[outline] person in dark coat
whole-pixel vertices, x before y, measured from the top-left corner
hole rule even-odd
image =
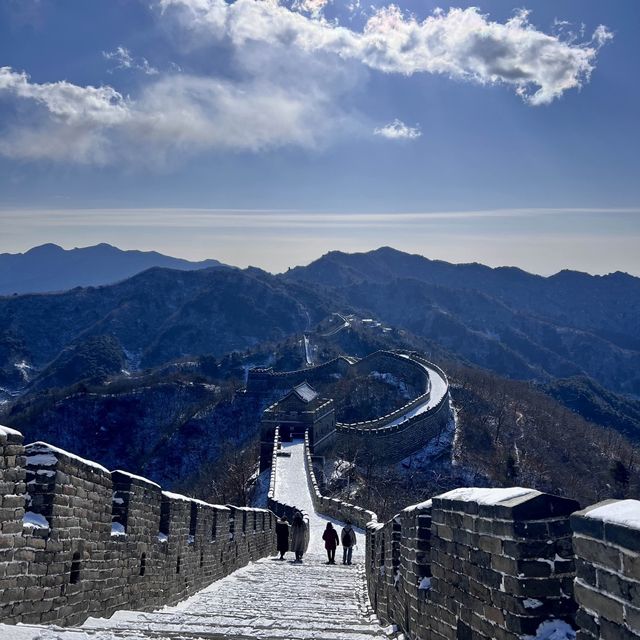
[[[303,555],[306,551],[309,541],[308,527],[303,515],[299,510],[294,515],[291,530],[291,546],[292,550],[295,554],[296,562],[301,562]]]
[[[339,544],[339,539],[338,535],[331,522],[328,522],[325,530],[322,537],[325,542],[325,548],[327,552],[328,558],[327,564],[335,564],[335,556],[336,548]]]
[[[289,549],[289,541],[290,527],[286,517],[281,517],[276,523],[276,536],[277,550],[280,554],[280,560],[284,560],[284,555]]]
[[[345,526],[342,530],[341,535],[341,539],[343,547],[343,564],[348,565],[352,565],[352,556],[353,548],[356,544],[356,535],[351,525],[351,521],[346,521]]]

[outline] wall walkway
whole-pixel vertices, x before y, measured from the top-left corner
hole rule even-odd
[[[80,627],[54,631],[58,640],[83,640],[96,637],[101,640],[161,638],[179,638],[183,640],[233,638],[237,640],[260,638],[267,640],[367,640],[387,638],[369,606],[364,577],[364,558],[365,538],[363,530],[357,531],[359,538],[352,566],[342,566],[339,547],[336,566],[328,566],[321,536],[329,520],[315,511],[308,486],[303,441],[283,445],[284,456],[278,458],[272,485],[275,490],[275,501],[306,512],[310,523],[310,544],[301,564],[294,563],[291,552],[284,562],[272,557],[260,559],[215,582],[179,604],[152,612],[120,610],[109,618],[91,617]],[[48,633],[39,626],[11,627],[0,625],[0,637],[15,640],[41,640]],[[339,532],[342,523],[333,521]]]
[[[371,512],[319,495],[310,463],[310,452],[301,441],[276,446],[269,501],[285,510],[301,509],[307,513],[311,532],[310,546],[302,564],[266,557],[274,542],[266,511],[210,505],[165,492],[145,479],[107,470],[40,442],[22,449],[21,435],[0,427],[0,535],[2,606],[6,621],[28,623],[21,626],[0,625],[0,640],[55,640],[177,638],[181,639],[362,640],[387,637],[379,623],[396,625],[408,640],[640,640],[640,501],[614,499],[579,511],[576,502],[525,488],[461,488],[407,508],[385,523],[378,523]],[[321,534],[330,518],[348,518],[366,526],[366,546],[361,530],[353,566],[326,566]],[[81,626],[62,630],[28,625],[48,620],[67,623],[90,616]],[[177,605],[158,609],[162,603],[180,600],[192,590],[202,589]],[[157,610],[149,612],[126,610],[150,605]]]

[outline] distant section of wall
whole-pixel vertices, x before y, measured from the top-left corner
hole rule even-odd
[[[383,416],[367,422],[336,425],[336,441],[338,445],[353,452],[390,463],[399,461],[426,446],[429,442],[443,433],[452,417],[448,380],[444,371],[415,352],[378,352],[371,354],[368,366],[376,364],[383,353],[385,363],[391,361],[398,367],[408,367],[419,370],[427,381],[425,392],[388,416]],[[434,388],[441,391],[440,396],[434,396]],[[436,386],[433,376],[440,377]],[[419,410],[422,405],[426,406],[425,410]]]
[[[398,462],[426,446],[429,442],[443,433],[452,417],[449,394],[443,400],[437,407],[392,427],[351,429],[347,430],[339,426],[336,433],[336,444],[342,448],[389,463]]]
[[[314,453],[323,454],[335,445],[354,453],[372,457],[389,463],[399,461],[424,447],[445,430],[452,416],[447,376],[438,366],[426,360],[418,353],[407,351],[377,351],[359,360],[352,358],[340,357],[318,366],[290,372],[275,372],[271,369],[254,369],[249,372],[246,392],[263,393],[278,388],[287,389],[304,381],[314,384],[319,381],[330,381],[332,376],[342,375],[349,370],[363,376],[377,371],[389,373],[406,380],[415,387],[422,390],[420,394],[389,414],[367,421],[352,423],[335,423],[335,432],[326,428],[319,429],[319,437],[311,437],[311,445]],[[270,459],[270,451],[273,429],[278,421],[270,418],[268,408],[263,417],[263,437],[261,447],[261,470],[267,469]],[[435,386],[432,377],[439,378]],[[434,389],[440,393],[434,397]]]
[[[574,532],[574,545],[577,563],[577,576],[575,586],[575,594],[579,607],[576,619],[581,628],[577,637],[581,640],[636,640],[640,638],[640,500],[608,500],[573,514],[571,521]]]
[[[305,381],[312,383],[321,380],[330,381],[334,375],[342,375],[348,370],[352,363],[351,359],[343,356],[339,356],[319,365],[298,370],[279,372],[270,368],[255,368],[248,371],[246,389],[248,394],[261,394],[270,393],[276,390],[287,390]]]
[[[21,433],[0,427],[0,593],[0,621],[7,623],[38,623],[79,624],[89,616],[107,617],[120,608],[148,610],[175,603],[249,562],[269,554],[273,551],[275,515],[266,510],[215,505],[168,492],[149,480],[121,471],[110,472],[101,466],[44,443],[23,446]]]

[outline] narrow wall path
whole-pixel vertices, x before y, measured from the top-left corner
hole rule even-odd
[[[309,515],[310,531],[310,545],[301,565],[293,563],[291,552],[285,561],[267,558],[254,563],[211,585],[178,605],[150,613],[119,611],[109,619],[90,619],[79,629],[0,626],[0,640],[99,640],[163,638],[174,640],[218,640],[223,638],[273,640],[368,640],[387,637],[370,610],[365,588],[363,560],[365,541],[363,533],[357,530],[358,547],[354,552],[353,565],[343,567],[341,546],[336,552],[336,566],[325,565],[326,555],[321,537],[328,519],[314,512],[304,466],[304,449],[302,441],[282,444],[284,455],[278,458],[276,485],[276,498],[303,510]]]

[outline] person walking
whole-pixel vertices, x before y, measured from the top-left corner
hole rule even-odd
[[[343,565],[352,565],[352,556],[353,548],[356,544],[356,534],[352,527],[351,522],[347,520],[341,534],[341,539],[343,547]]]
[[[289,544],[290,526],[286,517],[284,516],[276,521],[276,538],[277,550],[280,554],[279,560],[284,560],[284,556],[287,551],[289,551]]]
[[[335,556],[336,548],[339,544],[339,537],[331,522],[328,522],[322,537],[325,542],[325,548],[327,552],[328,559],[327,564],[335,564]]]
[[[308,530],[302,514],[300,511],[296,511],[294,515],[291,530],[291,546],[292,550],[295,554],[295,562],[301,562],[308,545]]]

